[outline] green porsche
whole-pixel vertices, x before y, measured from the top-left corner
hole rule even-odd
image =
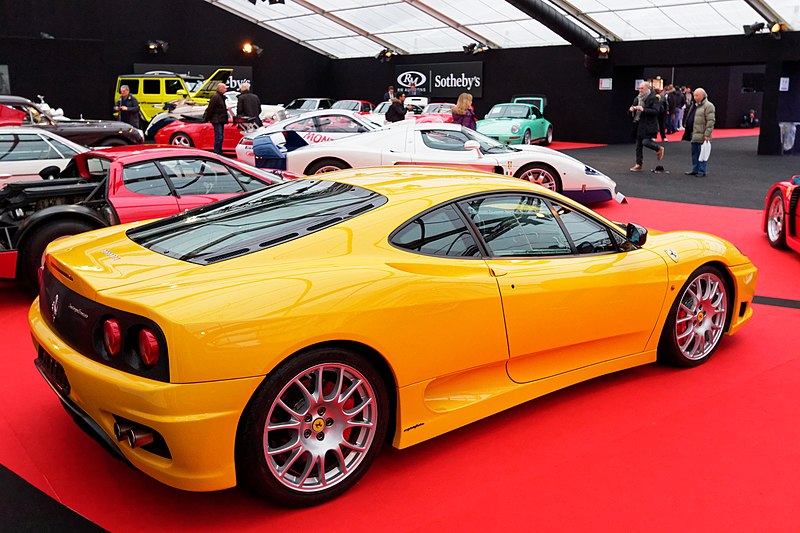
[[[504,103],[493,106],[484,119],[477,122],[477,131],[506,144],[531,144],[536,142],[546,146],[552,142],[553,134],[553,126],[542,114],[537,106],[526,103]]]

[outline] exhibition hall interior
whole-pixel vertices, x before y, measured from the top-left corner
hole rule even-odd
[[[308,526],[326,531],[763,531],[800,531],[800,425],[800,282],[800,4],[795,0],[194,0],[0,0],[0,316],[4,333],[0,372],[0,529],[11,531],[270,531]]]

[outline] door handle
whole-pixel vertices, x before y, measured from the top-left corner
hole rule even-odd
[[[497,277],[505,276],[508,272],[508,270],[495,266],[490,266],[490,271],[492,276]]]

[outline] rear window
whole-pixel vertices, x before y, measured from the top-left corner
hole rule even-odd
[[[128,237],[138,244],[160,254],[201,265],[210,264],[251,253],[302,237],[347,220],[383,205],[388,200],[377,193],[352,185],[320,180],[297,180],[233,198],[127,231]]]

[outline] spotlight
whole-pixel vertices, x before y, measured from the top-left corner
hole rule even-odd
[[[250,55],[254,53],[259,57],[263,52],[263,48],[250,42],[245,42],[242,47],[242,51],[246,54]]]
[[[764,29],[766,24],[763,22],[757,22],[751,25],[744,25],[743,27],[746,37],[752,37],[756,33]]]
[[[392,57],[399,53],[388,48],[384,48],[374,57],[382,63],[391,61]]]
[[[462,47],[465,54],[470,55],[474,55],[482,53],[489,50],[489,46],[478,42],[474,42],[469,44]]]
[[[787,25],[776,21],[771,23],[769,30],[773,38],[777,39],[777,40],[781,39],[781,33],[787,31]]]
[[[154,55],[163,54],[167,52],[168,48],[168,42],[161,40],[150,40],[146,42],[146,46],[148,53]]]
[[[607,41],[603,40],[598,43],[598,59],[607,59],[610,52],[610,47]]]

